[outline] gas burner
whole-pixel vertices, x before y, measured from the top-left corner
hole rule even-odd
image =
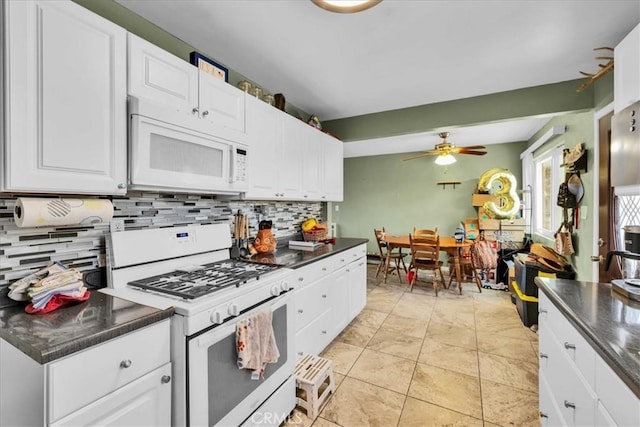
[[[260,264],[237,260],[225,260],[205,265],[200,268],[178,269],[172,272],[128,282],[129,286],[170,295],[188,300],[192,300],[232,286],[239,287],[251,280],[259,280],[261,276],[279,268],[277,265]]]

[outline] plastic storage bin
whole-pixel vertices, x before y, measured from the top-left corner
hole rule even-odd
[[[528,327],[538,323],[538,299],[537,297],[525,295],[521,290],[515,280],[512,284],[515,294],[515,302],[517,310],[524,325]]]

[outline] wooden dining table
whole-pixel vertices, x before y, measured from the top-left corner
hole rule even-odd
[[[454,265],[455,275],[460,293],[462,292],[462,274],[460,262],[461,251],[462,249],[471,247],[472,242],[466,240],[462,242],[456,242],[455,237],[451,236],[440,236],[440,250],[452,256],[454,260]],[[386,236],[382,239],[388,244],[387,256],[391,253],[394,248],[410,248],[410,239],[408,233],[407,235],[395,236]]]

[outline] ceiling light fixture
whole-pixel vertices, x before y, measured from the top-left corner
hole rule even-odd
[[[380,3],[383,0],[311,0],[313,3],[322,8],[329,11],[339,13],[354,13],[366,10]]]
[[[452,164],[456,162],[456,160],[454,156],[450,154],[445,154],[447,155],[440,155],[436,157],[435,162],[436,164],[441,165],[448,165]]]

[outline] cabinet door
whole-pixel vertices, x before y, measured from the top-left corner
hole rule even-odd
[[[279,170],[282,166],[280,157],[282,132],[280,117],[281,112],[267,104],[253,97],[247,97],[246,101],[247,111],[247,133],[249,150],[248,155],[248,175],[251,181],[245,197],[252,199],[276,199],[279,193],[278,180]]]
[[[322,200],[322,170],[324,162],[323,156],[324,154],[322,133],[314,128],[301,122],[301,126],[299,126],[299,142],[302,148],[302,194],[304,200]]]
[[[67,426],[171,426],[171,362],[153,371],[100,399],[88,405],[51,425],[52,427]]]
[[[279,175],[279,187],[280,198],[291,199],[300,199],[302,195],[301,169],[303,152],[302,150],[301,137],[305,124],[299,120],[286,114],[280,114],[282,122],[282,144],[280,157],[277,168]]]
[[[355,318],[364,308],[366,306],[367,294],[366,265],[365,257],[361,259],[353,262],[347,266],[349,297],[349,322]]]
[[[331,340],[339,335],[342,331],[350,322],[350,305],[349,303],[350,289],[349,277],[347,268],[342,268],[326,278],[330,291],[330,299],[332,314],[332,329]]]
[[[323,135],[324,142],[323,147],[324,154],[323,171],[322,171],[324,187],[322,201],[343,201],[343,142],[328,135]]]
[[[130,33],[127,35],[128,49],[128,93],[133,96],[148,99],[183,112],[188,115],[197,114],[198,100],[198,69],[191,64],[155,45]]]
[[[198,75],[199,87],[199,113],[201,118],[208,121],[222,130],[227,130],[236,131],[243,134],[245,133],[245,93],[221,80],[203,71],[199,71]],[[227,137],[223,133],[221,137]]]
[[[638,76],[640,72],[640,25],[638,25],[615,47],[614,56],[615,65],[614,70],[614,109],[616,113],[637,101],[640,100],[640,80]]]
[[[124,194],[126,190],[126,30],[72,2],[34,1],[12,1],[2,3],[5,7],[6,49],[5,53],[6,133],[4,189],[13,191],[100,194]]]

